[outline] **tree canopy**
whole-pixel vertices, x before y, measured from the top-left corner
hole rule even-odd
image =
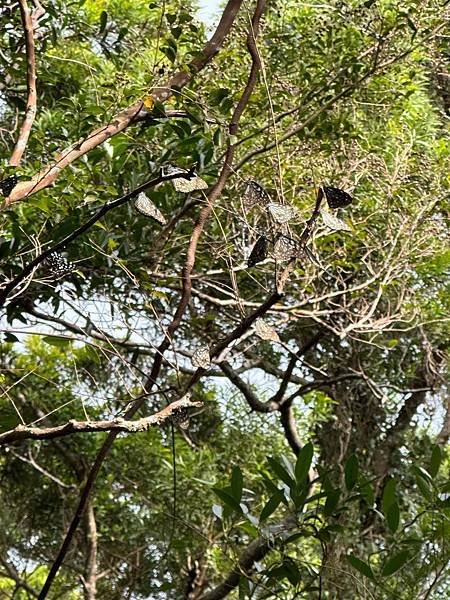
[[[450,523],[448,359],[450,253],[448,247],[450,50],[448,44],[449,5],[433,0],[360,0],[311,3],[288,0],[227,0],[212,27],[200,22],[196,3],[167,0],[161,3],[138,0],[5,0],[0,7],[0,186],[2,201],[0,244],[0,304],[2,312],[0,395],[0,598],[135,599],[317,599],[438,600],[450,594]]]

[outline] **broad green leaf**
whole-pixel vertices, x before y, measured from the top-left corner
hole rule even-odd
[[[295,482],[289,474],[285,468],[279,461],[272,457],[267,457],[268,462],[271,468],[274,473],[279,479],[285,483],[290,487],[294,486]]]
[[[351,565],[362,574],[372,580],[376,580],[374,574],[370,565],[352,554],[345,557]]]
[[[233,497],[239,502],[241,501],[243,488],[243,476],[241,470],[239,466],[235,466],[232,471],[231,482],[231,488]]]
[[[242,510],[240,504],[232,495],[221,488],[212,488],[214,493],[228,506],[237,512],[242,513]]]
[[[385,485],[383,492],[382,497],[381,507],[384,514],[386,515],[389,508],[396,500],[396,481],[393,479],[389,479]]]
[[[345,483],[348,491],[352,490],[356,483],[358,479],[359,465],[357,456],[353,453],[347,460],[344,467]]]
[[[304,484],[308,476],[309,470],[311,465],[314,452],[313,444],[310,442],[303,446],[298,455],[295,466],[295,475],[297,484],[302,485]]]
[[[324,508],[324,514],[329,517],[334,511],[338,505],[341,493],[341,490],[337,489],[333,489],[327,492],[327,497]]]
[[[400,518],[400,513],[398,504],[395,500],[389,507],[386,514],[386,519],[390,530],[393,534],[398,529]]]
[[[66,347],[71,344],[72,340],[65,338],[54,336],[45,336],[41,339],[47,344],[56,347]]]
[[[385,577],[389,576],[396,572],[405,565],[406,562],[410,559],[411,555],[409,550],[403,550],[395,555],[391,558],[387,560],[385,564],[381,573],[382,576]]]
[[[282,496],[281,492],[272,496],[265,505],[262,510],[260,516],[260,521],[264,521],[277,509],[279,505],[282,501]]]
[[[434,445],[432,452],[428,471],[433,479],[437,475],[440,465],[442,461],[442,451],[439,445]]]

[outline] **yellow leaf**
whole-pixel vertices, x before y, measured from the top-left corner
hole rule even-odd
[[[143,102],[144,105],[147,110],[150,111],[153,109],[155,102],[152,96],[150,95],[144,97]]]

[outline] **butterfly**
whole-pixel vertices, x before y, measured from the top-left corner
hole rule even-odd
[[[275,342],[280,342],[280,339],[276,331],[265,322],[262,318],[256,319],[254,328],[256,335],[262,339]]]
[[[320,212],[323,222],[325,226],[335,231],[352,231],[349,225],[343,221],[327,211],[321,210]]]
[[[189,408],[191,408],[187,406],[183,406],[178,408],[175,412],[172,413],[171,417],[172,423],[178,425],[183,429],[187,429],[189,426]],[[190,402],[191,396],[190,391],[183,396],[183,398]]]
[[[295,218],[297,216],[298,212],[296,208],[292,206],[275,203],[269,203],[267,207],[272,217],[277,223],[284,224]]]
[[[16,175],[12,175],[0,181],[0,191],[3,196],[8,197],[13,189],[17,184],[18,180]]]
[[[67,260],[67,259],[60,254],[56,252],[52,252],[49,256],[47,256],[43,262],[48,271],[50,275],[53,279],[60,279],[70,274],[74,271],[75,265]]]
[[[138,196],[134,204],[135,207],[138,212],[155,220],[162,225],[167,224],[167,220],[164,216],[155,205],[147,196],[143,191]]]
[[[281,234],[276,241],[274,245],[273,255],[275,259],[280,261],[289,260],[299,255],[300,247],[296,240],[285,235]]]
[[[177,174],[181,175],[185,175],[189,174],[189,179],[184,177],[179,177],[172,180],[172,182],[176,191],[184,193],[189,193],[197,190],[208,189],[208,184],[194,173],[187,170],[169,164],[164,170],[164,175],[173,175]]]
[[[203,346],[194,351],[191,360],[193,367],[207,369],[211,366],[211,359],[208,346]]]
[[[248,267],[253,267],[258,263],[266,259],[268,252],[268,239],[262,234],[255,243],[249,256],[247,262]]]
[[[264,188],[259,184],[255,181],[249,179],[246,183],[246,187],[242,199],[243,203],[246,208],[252,208],[256,204],[266,204],[270,201],[270,197]]]
[[[325,194],[328,205],[331,209],[339,208],[347,206],[352,203],[353,199],[348,193],[338,188],[332,187],[322,187]]]

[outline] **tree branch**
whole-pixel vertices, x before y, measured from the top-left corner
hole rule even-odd
[[[179,326],[190,299],[191,281],[190,277],[195,261],[197,243],[207,218],[212,211],[215,202],[219,196],[231,171],[234,147],[229,145],[227,153],[227,158],[217,182],[209,194],[207,204],[201,212],[194,228],[188,248],[186,262],[182,272],[183,291],[178,307],[163,339],[156,353],[151,371],[145,387],[151,388],[155,383],[161,368],[164,353],[169,348],[173,334]],[[116,431],[110,433],[99,452],[82,491],[76,511],[59,552],[52,566],[39,596],[39,600],[44,600],[60,567],[63,562],[74,535],[81,519],[100,469],[117,435]],[[231,27],[241,4],[242,0],[229,0],[221,19],[217,30],[207,47],[212,57],[217,51],[224,37]],[[230,127],[230,132],[236,133],[237,123],[251,94],[256,80],[258,65],[253,58],[250,74],[243,95],[246,99],[246,103],[239,101],[233,115]],[[265,0],[258,0],[248,38],[258,33],[259,23],[265,4]],[[134,415],[143,404],[144,399],[136,401],[125,414],[126,419]],[[198,69],[207,62],[198,64]],[[182,76],[188,76],[184,72]]]
[[[132,433],[145,431],[152,426],[160,426],[179,412],[185,409],[202,406],[202,402],[192,402],[187,398],[183,398],[173,402],[160,411],[150,416],[133,421],[117,418],[111,421],[106,420],[100,421],[81,421],[71,420],[63,425],[52,427],[42,428],[25,426],[20,424],[15,428],[0,435],[0,445],[9,444],[27,439],[42,440],[47,440],[62,437],[76,433],[91,433],[111,431]]]
[[[103,204],[99,210],[90,218],[84,223],[61,240],[41,253],[27,265],[22,270],[17,276],[6,284],[0,293],[0,308],[4,306],[9,294],[40,264],[51,254],[59,251],[64,248],[87,231],[101,218],[110,211],[124,204],[135,197],[141,192],[154,187],[163,182],[179,178],[188,178],[190,174],[176,173],[177,174],[165,175],[161,174],[157,177],[144,183],[128,193],[118,198]]]
[[[288,515],[278,524],[267,527],[267,536],[261,536],[252,541],[242,553],[239,558],[236,566],[230,572],[223,582],[207,593],[201,596],[199,600],[219,600],[229,595],[232,590],[238,586],[241,576],[245,577],[249,575],[255,563],[265,557],[273,548],[272,537],[282,540],[287,539],[293,530],[297,525],[297,519],[292,515]]]
[[[28,93],[25,117],[21,127],[20,133],[10,160],[10,165],[15,167],[19,165],[27,145],[31,129],[37,112],[36,67],[35,53],[34,32],[37,26],[39,18],[45,13],[45,9],[38,2],[32,12],[28,6],[26,0],[19,0],[19,5],[21,13],[22,23],[25,35],[25,42],[27,62],[27,89]]]
[[[53,184],[63,169],[107,140],[124,130],[132,124],[143,108],[143,101],[139,100],[112,117],[109,123],[96,129],[87,137],[80,140],[63,151],[56,162],[45,167],[30,180],[19,182],[5,202],[9,205],[25,198]],[[156,88],[152,93],[152,98],[158,102],[163,102],[191,81],[199,71],[205,67],[219,51],[234,22],[243,0],[229,0],[214,34],[205,46],[200,56],[189,63],[186,68],[176,74],[167,82],[166,86]]]

